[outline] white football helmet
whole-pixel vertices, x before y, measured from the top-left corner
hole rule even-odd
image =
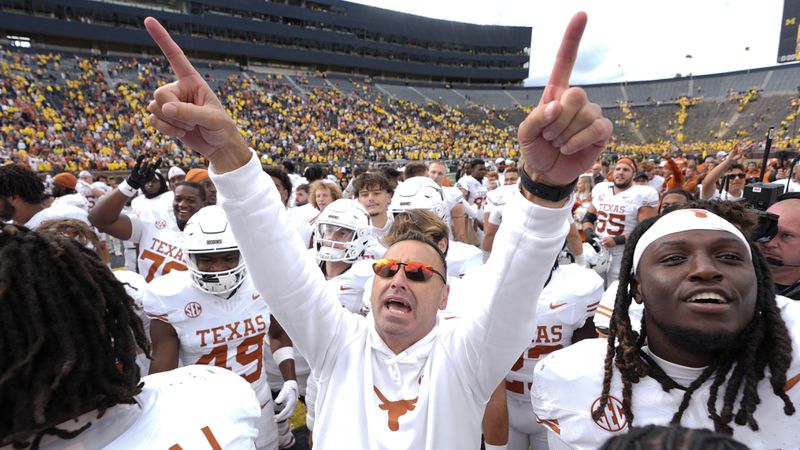
[[[591,243],[583,242],[583,253],[586,263],[586,267],[591,269],[601,275],[609,270],[611,263],[612,255],[605,246],[604,247],[598,237],[593,238]]]
[[[393,194],[388,210],[393,215],[401,214],[406,211],[420,209],[432,211],[446,224],[450,223],[449,211],[442,188],[433,180],[425,176],[418,176],[406,180],[398,185]]]
[[[368,212],[358,201],[349,199],[340,199],[333,202],[326,207],[316,220],[314,229],[313,244],[317,254],[317,259],[321,261],[340,261],[353,262],[360,258],[370,244],[371,238],[370,220]]]
[[[239,247],[231,230],[223,209],[215,204],[201,209],[192,216],[184,227],[184,240],[183,247],[188,269],[194,282],[201,290],[213,294],[226,294],[239,287],[245,279],[246,269],[243,259],[239,253],[238,264],[232,269],[216,272],[207,272],[199,270],[196,259],[198,254],[219,253],[224,252],[239,251]]]

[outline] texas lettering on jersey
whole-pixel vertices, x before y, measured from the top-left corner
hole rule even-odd
[[[200,336],[201,342],[201,347],[205,347],[209,345],[216,345],[262,333],[267,329],[267,325],[262,315],[258,315],[252,320],[248,318],[241,321],[237,321],[208,329],[200,329],[196,331],[196,335]]]
[[[614,194],[612,182],[601,182],[592,190],[592,203],[597,212],[597,220],[595,226],[595,230],[601,237],[618,236],[631,232],[638,222],[638,212],[640,207],[655,207],[658,203],[658,193],[652,188],[647,186],[633,185],[624,191]]]

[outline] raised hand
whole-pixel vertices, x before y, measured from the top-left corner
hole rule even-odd
[[[727,159],[733,162],[742,162],[749,151],[755,146],[755,142],[737,142],[734,146]]]
[[[162,160],[160,157],[154,162],[144,154],[138,157],[135,164],[126,180],[129,186],[135,189],[142,189],[147,182],[155,179],[155,173],[161,165]]]
[[[539,104],[520,125],[518,133],[520,148],[525,160],[525,170],[536,181],[556,186],[570,183],[594,163],[610,137],[613,127],[610,121],[602,116],[602,111],[599,105],[589,102],[583,89],[569,87],[569,79],[575,62],[580,41],[587,22],[587,15],[581,11],[572,18],[563,37],[550,78],[545,88]]]
[[[177,138],[210,160],[215,172],[220,173],[233,170],[245,164],[251,156],[247,146],[233,120],[226,112],[220,101],[203,78],[192,65],[183,52],[160,23],[152,17],[147,17],[144,23],[147,30],[169,62],[178,80],[158,88],[154,94],[154,99],[148,106],[150,125],[163,133]]]

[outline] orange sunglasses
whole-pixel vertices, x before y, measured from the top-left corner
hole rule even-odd
[[[395,276],[402,266],[404,273],[407,278],[412,281],[421,282],[428,281],[435,274],[442,278],[443,282],[447,283],[446,278],[443,274],[436,270],[430,265],[422,262],[414,261],[401,262],[397,260],[389,259],[379,259],[372,265],[374,273],[381,278],[391,278]]]

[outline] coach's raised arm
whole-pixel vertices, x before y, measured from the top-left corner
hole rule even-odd
[[[472,303],[484,305],[474,318],[439,322],[436,312],[447,306],[446,262],[437,245],[422,235],[410,233],[400,238],[374,266],[376,275],[371,294],[372,311],[366,319],[346,312],[326,287],[323,274],[305,255],[305,246],[288,225],[288,215],[269,176],[263,173],[257,156],[251,151],[223,105],[160,24],[151,17],[144,24],[173,67],[177,80],[158,89],[149,107],[151,124],[161,132],[178,138],[211,161],[211,175],[253,281],[297,347],[320,377],[313,442],[322,448],[473,448],[480,444],[481,418],[488,398],[529,342],[535,321],[536,301],[566,236],[573,181],[594,163],[611,134],[611,122],[603,117],[599,106],[589,102],[583,89],[567,86],[587,17],[578,12],[568,26],[541,101],[520,126],[518,137],[524,160],[521,188],[497,235],[494,250],[480,278],[464,281],[474,283]]]

